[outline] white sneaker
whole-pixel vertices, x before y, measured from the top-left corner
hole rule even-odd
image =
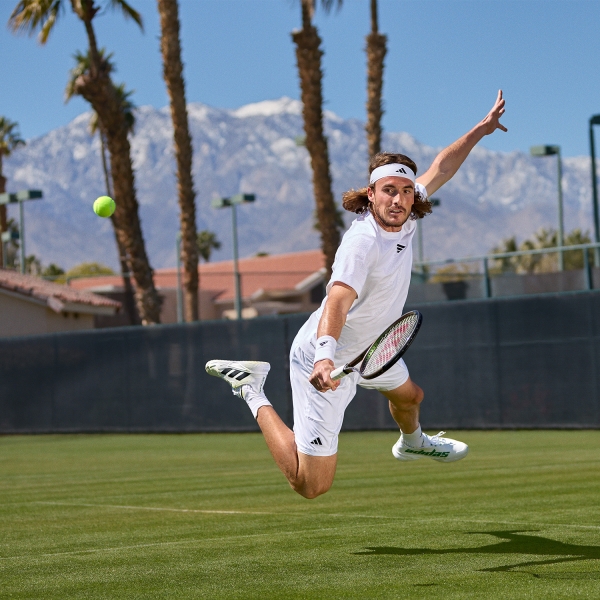
[[[418,447],[412,447],[405,443],[402,435],[393,447],[392,452],[395,458],[401,461],[407,461],[416,460],[424,457],[428,457],[439,462],[452,462],[460,460],[468,454],[468,446],[462,442],[456,440],[440,437],[446,432],[442,431],[432,437],[422,432],[422,444]]]
[[[254,391],[258,394],[262,394],[265,381],[270,368],[270,364],[266,362],[254,361],[241,361],[211,360],[205,366],[206,372],[210,375],[218,377],[226,381],[231,385],[233,394],[243,399],[242,386],[248,385]]]

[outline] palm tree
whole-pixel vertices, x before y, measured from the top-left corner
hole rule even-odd
[[[129,318],[130,324],[135,325],[139,324],[139,318],[135,310],[135,296],[128,264],[127,249],[121,242],[117,233],[114,214],[110,217],[113,224],[113,229],[118,250],[122,277],[124,284],[124,299],[125,309]],[[109,197],[113,197],[111,180],[111,176],[106,156],[107,151],[105,135],[101,128],[97,113],[93,112],[90,122],[90,130],[93,137],[97,131],[99,135],[102,165],[105,183],[106,193]],[[135,122],[134,110],[135,106],[130,98],[133,92],[125,90],[125,85],[121,84],[117,86],[116,91],[121,99],[121,103],[129,126],[129,131],[133,134]],[[79,55],[74,56],[79,61],[82,57]],[[68,85],[67,91],[68,93],[71,84]]]
[[[72,81],[66,93],[79,95],[89,102],[97,114],[101,128],[105,135],[110,158],[115,200],[117,205],[113,220],[117,235],[127,252],[130,268],[136,283],[136,302],[143,324],[151,324],[160,322],[160,298],[154,286],[152,269],[147,256],[139,218],[129,140],[129,127],[117,89],[111,78],[112,66],[108,56],[99,50],[92,21],[101,9],[94,0],[70,0],[71,8],[84,25],[88,40],[89,50],[72,72]],[[10,16],[9,24],[14,31],[24,30],[30,33],[40,30],[39,40],[42,44],[46,42],[67,0],[20,0]],[[142,28],[141,16],[124,0],[105,0],[114,8],[120,9],[125,17],[132,19]]]
[[[384,59],[387,52],[387,36],[379,33],[378,28],[377,0],[371,0],[370,6],[371,18],[371,33],[366,37],[367,69],[367,119],[366,128],[369,158],[381,151],[381,139],[382,135],[381,124],[381,119],[383,115],[382,100],[382,95],[384,64]]]
[[[323,129],[323,107],[321,59],[323,52],[320,48],[321,41],[316,28],[312,22],[315,7],[314,0],[301,0],[302,29],[292,32],[292,38],[296,46],[296,55],[301,91],[305,137],[304,144],[309,152],[313,174],[313,187],[322,246],[328,275],[330,275],[336,251],[340,241],[339,221],[333,196],[327,142]],[[340,7],[341,0],[322,0],[322,6],[328,12],[335,2]]]
[[[161,48],[163,64],[163,73],[170,100],[174,137],[175,154],[177,166],[178,192],[180,211],[181,247],[181,259],[184,268],[183,279],[185,315],[188,322],[198,320],[198,249],[196,243],[196,225],[195,192],[193,187],[192,166],[192,143],[189,131],[185,94],[185,84],[183,76],[183,67],[181,59],[180,26],[178,11],[178,0],[157,0],[161,23]]]
[[[3,175],[3,157],[9,157],[13,150],[20,146],[25,145],[18,132],[18,124],[13,122],[2,116],[0,119],[0,193],[5,193],[6,189],[6,179]],[[0,234],[7,230],[7,213],[6,204],[0,205]],[[0,268],[3,264],[3,244],[0,242]]]
[[[196,239],[197,250],[200,256],[207,262],[209,262],[213,249],[221,249],[221,242],[217,238],[215,233],[207,230],[198,231]]]

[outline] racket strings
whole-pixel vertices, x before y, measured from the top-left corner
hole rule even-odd
[[[363,377],[371,375],[379,370],[394,358],[396,357],[410,339],[415,329],[418,325],[419,320],[417,315],[411,314],[405,319],[393,326],[386,334],[375,349],[371,352],[361,370]]]

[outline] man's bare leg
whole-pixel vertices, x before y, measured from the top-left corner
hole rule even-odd
[[[335,474],[338,454],[325,457],[311,456],[298,452],[293,431],[289,429],[277,414],[272,406],[263,406],[258,409],[257,422],[261,429],[268,447],[277,465],[285,476],[293,489],[305,498],[312,499],[328,491],[332,485]]]
[[[383,395],[388,399],[390,412],[402,432],[406,434],[410,434],[417,430],[419,426],[419,417],[420,405],[424,396],[423,390],[409,378],[406,382],[397,388],[387,391],[382,391]]]

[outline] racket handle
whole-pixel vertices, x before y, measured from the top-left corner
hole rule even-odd
[[[344,377],[352,371],[346,371],[347,365],[343,366],[335,369],[330,373],[330,378],[334,381],[336,381]]]

